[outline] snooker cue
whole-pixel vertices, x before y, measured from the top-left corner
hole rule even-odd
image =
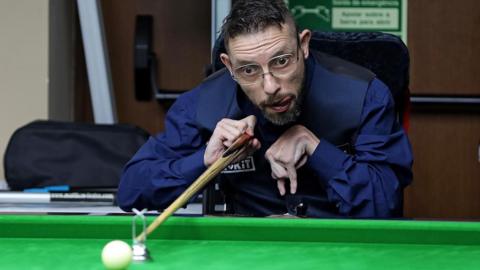
[[[197,192],[207,183],[216,176],[227,166],[244,152],[246,148],[244,147],[250,140],[253,137],[245,132],[224,152],[220,158],[216,161],[189,186],[172,204],[168,207],[148,226],[146,230],[136,237],[137,242],[145,239],[145,237],[151,233],[179,208],[181,207]]]

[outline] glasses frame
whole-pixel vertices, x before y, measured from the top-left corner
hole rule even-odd
[[[263,80],[265,75],[269,74],[273,77],[278,79],[278,77],[271,71],[270,70],[270,63],[274,60],[287,56],[291,56],[293,60],[295,61],[290,64],[297,64],[299,59],[299,47],[298,45],[295,53],[289,53],[283,54],[270,58],[267,63],[268,71],[262,73],[258,75],[258,79],[257,77],[254,82],[240,82],[237,77],[236,79],[235,72],[236,71],[247,66],[256,66],[263,70],[264,71],[263,67],[260,64],[256,63],[251,63],[239,66],[234,68],[232,66],[232,71],[231,75],[232,79],[236,81],[238,84],[243,85],[251,85],[256,84]]]

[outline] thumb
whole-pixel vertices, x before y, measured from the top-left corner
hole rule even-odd
[[[247,123],[247,129],[246,131],[248,134],[253,136],[254,134],[254,129],[257,121],[256,116],[252,115],[250,115],[241,120],[244,121]]]

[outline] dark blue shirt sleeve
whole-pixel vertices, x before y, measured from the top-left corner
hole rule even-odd
[[[194,122],[196,109],[192,107],[191,99],[195,96],[193,91],[180,97],[171,108],[167,114],[164,132],[149,139],[126,165],[123,172],[118,190],[117,199],[119,207],[128,212],[133,208],[142,209],[146,208],[154,210],[164,209],[172,202],[205,170],[204,159],[205,145]]]
[[[354,143],[355,154],[349,155],[327,141],[320,138],[320,143],[308,161],[307,165],[314,170],[319,177],[322,185],[326,187],[328,198],[338,207],[339,213],[346,216],[365,217],[388,217],[398,215],[403,203],[403,188],[411,182],[412,178],[411,168],[413,161],[411,146],[404,131],[397,121],[393,100],[389,90],[381,81],[373,79],[366,94],[363,111],[361,117],[361,124]]]

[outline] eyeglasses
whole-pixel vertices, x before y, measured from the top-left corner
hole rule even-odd
[[[268,71],[264,73],[262,66],[256,63],[248,64],[237,67],[233,69],[232,78],[240,84],[243,85],[249,85],[254,84],[259,82],[263,79],[265,74],[269,74],[276,78],[281,79],[286,78],[292,74],[295,69],[296,65],[298,61],[298,49],[296,55],[296,58],[294,54],[284,54],[271,58],[268,62]]]

